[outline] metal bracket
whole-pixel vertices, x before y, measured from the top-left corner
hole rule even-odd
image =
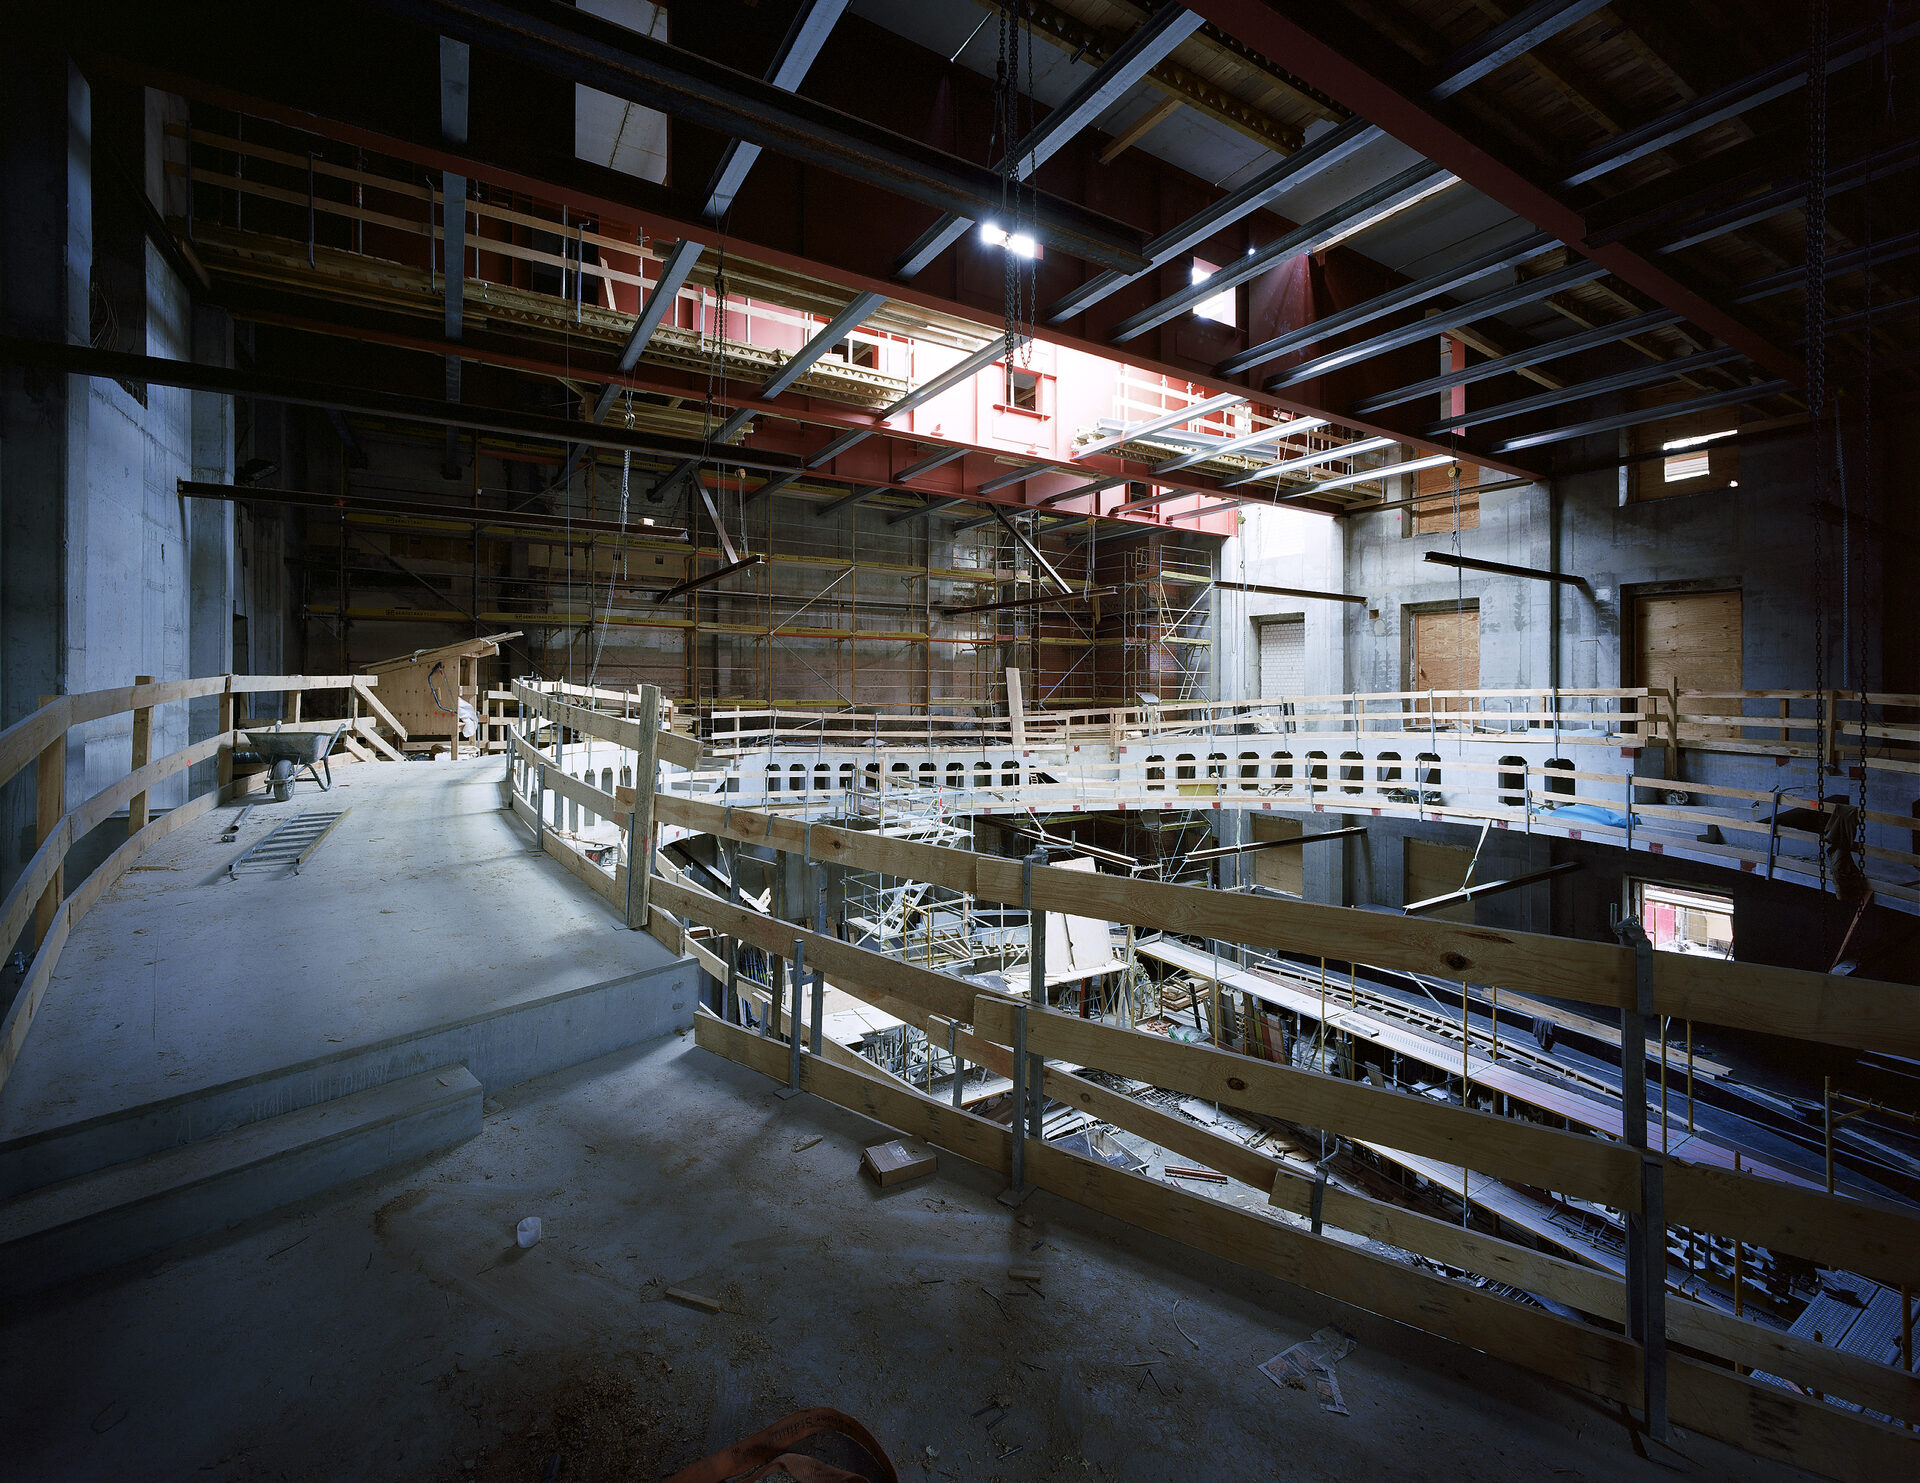
[[[1654,1017],[1655,952],[1639,918],[1623,917],[1616,905],[1610,909],[1611,924],[1622,945],[1634,953],[1635,989],[1634,1004],[1621,1010],[1622,1129],[1625,1142],[1639,1153],[1641,1178],[1641,1209],[1627,1214],[1627,1335],[1641,1346],[1643,1374],[1643,1413],[1647,1435],[1661,1443],[1668,1439],[1666,1326],[1665,1317],[1667,1255],[1661,1156],[1648,1148],[1646,1071],[1648,1023]]]
[[[998,1202],[1010,1207],[1019,1207],[1032,1195],[1032,1188],[1025,1180],[1025,1110],[1027,1103],[1028,1056],[1026,1051],[1028,1006],[1023,1002],[1015,1005],[1013,1042],[1012,1093],[1013,1116],[1010,1124],[1011,1144],[1011,1181],[1007,1189],[997,1196]]]
[[[1311,1233],[1317,1236],[1322,1234],[1323,1201],[1328,1177],[1328,1169],[1339,1147],[1336,1139],[1335,1153],[1330,1153],[1315,1164],[1310,1206]]]
[[[794,952],[792,960],[792,986],[791,1005],[788,1012],[789,1026],[789,1083],[775,1094],[784,1100],[801,1094],[801,1069],[802,1047],[801,1037],[802,1009],[801,988],[805,970],[804,953],[804,940],[796,938],[794,942]]]

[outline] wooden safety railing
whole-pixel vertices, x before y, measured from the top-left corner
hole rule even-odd
[[[1090,743],[1244,734],[1281,734],[1300,739],[1414,739],[1433,732],[1454,740],[1551,739],[1563,746],[1653,747],[1793,757],[1825,755],[1832,765],[1857,762],[1864,745],[1866,768],[1920,773],[1920,695],[1805,690],[1716,691],[1642,688],[1538,688],[1367,692],[1050,711],[986,717],[860,711],[732,710],[712,712],[704,721],[710,747],[723,754],[755,750],[866,745],[1045,748]]]
[[[1407,1095],[1397,1090],[1049,1011],[718,898],[658,860],[650,896],[650,929],[720,978],[728,975],[725,945],[690,937],[684,923],[784,957],[801,941],[807,961],[837,987],[912,1025],[966,1061],[1014,1075],[1013,1046],[1069,1066],[1088,1066],[1357,1139],[1369,1139],[1547,1191],[1639,1213],[1644,1160],[1657,1161],[1667,1222],[1871,1276],[1904,1289],[1920,1283],[1920,1215],[1911,1209],[1633,1148],[1621,1141]],[[1086,1160],[1029,1137],[1019,1149],[1028,1181],[1145,1227],[1624,1402],[1641,1398],[1642,1349],[1609,1328],[1628,1312],[1625,1284],[1609,1274],[1353,1193],[1314,1189],[1312,1170],[1253,1151],[1056,1067],[1043,1073],[1048,1094],[1270,1193],[1272,1206],[1302,1215],[1319,1202],[1327,1222],[1560,1301],[1604,1325],[1567,1320],[1281,1222]],[[853,869],[968,891],[981,900],[1180,932],[1629,1009],[1639,1003],[1639,960],[1622,945],[1507,932],[1063,870],[662,794],[654,801],[657,822]],[[1665,1366],[1671,1415],[1680,1424],[1839,1478],[1881,1478],[1912,1470],[1920,1456],[1914,1435],[1823,1403],[1834,1395],[1906,1421],[1920,1421],[1920,1377],[1683,1300],[1666,1304],[1674,1353]],[[1897,1054],[1920,1055],[1920,988],[1757,965],[1658,953],[1649,967],[1652,1013]],[[875,1068],[833,1051],[799,1056],[801,1086],[996,1169],[1013,1169],[1017,1131],[936,1102]],[[704,1047],[785,1080],[794,1063],[791,1046],[706,1014],[697,1032]],[[1797,1381],[1809,1395],[1748,1379],[1750,1367]],[[799,1006],[786,1023],[806,1048]]]
[[[363,703],[406,737],[375,696],[372,676],[224,675],[162,682],[143,677],[127,688],[45,698],[40,708],[0,733],[0,786],[31,764],[36,768],[36,849],[0,904],[0,946],[11,947],[32,922],[32,961],[0,1025],[0,1086],[12,1071],[72,928],[142,852],[218,804],[258,786],[263,773],[235,781],[234,749],[245,744],[235,706],[239,696],[278,691],[292,695],[291,716],[272,723],[299,729],[332,729],[342,721],[299,721],[299,696],[309,690],[348,690],[351,710]],[[72,727],[131,712],[129,770],[125,776],[77,804],[67,798],[67,736]],[[154,709],[217,696],[218,716],[215,734],[157,759],[151,757]],[[65,866],[73,847],[122,808],[127,809],[127,839],[82,881],[68,883]],[[150,806],[151,790],[167,779],[209,759],[216,761],[216,786],[156,817]],[[371,735],[349,716],[350,735]],[[350,758],[372,754],[351,746]]]
[[[517,713],[507,724],[508,767],[506,781],[509,807],[534,831],[540,847],[609,902],[631,928],[643,927],[648,919],[649,873],[630,869],[630,861],[651,859],[654,839],[654,793],[661,760],[683,768],[697,766],[701,748],[692,738],[660,729],[668,714],[657,686],[643,685],[633,692],[602,690],[560,683],[513,681],[509,692]],[[622,826],[622,858],[610,870],[593,860],[570,834],[557,828],[561,801]],[[568,770],[564,752],[568,736],[596,738],[621,750],[623,774],[632,782],[609,791]],[[551,756],[529,738],[537,728],[551,730]],[[556,799],[554,821],[547,818],[549,795]],[[619,704],[620,714],[596,707]]]

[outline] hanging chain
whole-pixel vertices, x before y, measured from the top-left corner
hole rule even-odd
[[[1807,186],[1804,206],[1805,264],[1806,389],[1814,442],[1814,473],[1811,486],[1811,529],[1814,581],[1813,628],[1816,732],[1815,799],[1823,801],[1828,773],[1829,705],[1826,683],[1828,593],[1823,522],[1829,456],[1826,408],[1826,205],[1828,0],[1814,0],[1810,8],[1810,38],[1808,50],[1808,111]],[[1820,884],[1826,889],[1829,849],[1823,838],[1820,850]]]

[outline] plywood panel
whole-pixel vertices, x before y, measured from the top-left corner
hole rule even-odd
[[[1477,606],[1413,614],[1408,688],[1414,690],[1474,690],[1480,687],[1480,650]],[[1442,712],[1474,709],[1471,701],[1443,701],[1434,708]],[[1427,710],[1425,701],[1416,702],[1417,710]]]
[[[1473,853],[1469,848],[1409,838],[1405,840],[1403,902],[1414,902],[1453,892],[1462,888]],[[1446,920],[1471,924],[1474,920],[1474,905],[1470,901],[1422,915],[1423,920]]]
[[[1743,688],[1742,637],[1742,593],[1737,590],[1638,597],[1634,603],[1635,666],[1633,683],[1662,691],[1675,684],[1682,690],[1732,691]],[[1686,701],[1685,710],[1690,714],[1739,714],[1738,700],[1709,701]],[[1711,728],[1711,732],[1729,736],[1737,734],[1736,728]]]
[[[1441,465],[1416,472],[1415,496],[1421,500],[1414,507],[1415,534],[1449,533],[1455,530],[1453,480],[1450,466]],[[1480,496],[1474,492],[1459,497],[1459,529],[1475,529],[1480,525]],[[1481,482],[1482,471],[1475,465],[1461,464],[1458,484],[1463,491]]]
[[[1252,861],[1254,883],[1298,896],[1303,894],[1303,846],[1253,852],[1248,858]],[[1251,818],[1252,838],[1256,840],[1298,837],[1303,831],[1299,820],[1254,814]]]

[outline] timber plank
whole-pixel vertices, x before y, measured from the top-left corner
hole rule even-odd
[[[1635,995],[1632,955],[1614,944],[1390,916],[1344,908],[1242,895],[1040,866],[1031,873],[1034,906],[1149,928],[1178,921],[1183,931],[1232,941],[1624,1008]],[[1664,953],[1655,962],[1655,1010],[1663,1014],[1858,1048],[1920,1056],[1920,987]],[[797,820],[661,794],[655,811],[661,821],[736,840],[790,850],[810,848],[812,858],[939,884],[1007,905],[1021,902],[1021,862],[815,824],[810,833]]]
[[[1134,1176],[1040,1142],[1027,1143],[1027,1176],[1038,1186],[1143,1229],[1573,1384],[1610,1400],[1633,1403],[1639,1394],[1638,1349],[1619,1336],[1506,1300],[1195,1194]],[[1728,1442],[1854,1483],[1907,1475],[1920,1461],[1920,1442],[1904,1431],[1677,1356],[1669,1370],[1671,1408],[1676,1422]],[[1010,1166],[1010,1134],[1003,1128],[858,1071],[803,1058],[802,1088],[1004,1173]],[[701,1047],[780,1080],[786,1072],[785,1047],[700,1012],[696,1040]]]
[[[1249,1057],[1047,1011],[1028,1010],[1025,1042],[1031,1051],[1135,1077],[1155,1085],[1390,1146],[1625,1209],[1639,1208],[1638,1157],[1623,1145]],[[1017,1008],[1011,1002],[983,995],[976,998],[975,1027],[984,1038],[1010,1044]]]

